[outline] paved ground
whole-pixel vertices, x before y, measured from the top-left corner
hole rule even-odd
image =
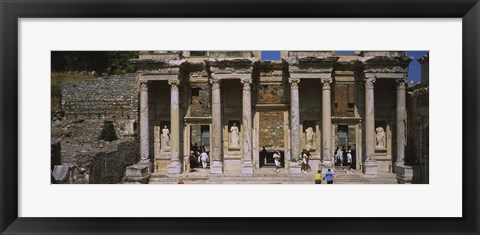
[[[289,174],[287,170],[281,169],[279,173],[275,173],[274,168],[264,167],[251,174],[232,173],[220,174],[210,174],[209,169],[196,169],[196,171],[188,173],[183,173],[175,177],[164,174],[154,173],[150,179],[149,184],[175,184],[180,177],[187,184],[314,184],[315,175],[313,172],[306,174]],[[397,182],[394,173],[380,173],[375,176],[371,176],[363,175],[361,172],[355,171],[351,174],[346,174],[346,170],[336,169],[335,172],[335,184],[396,184]]]

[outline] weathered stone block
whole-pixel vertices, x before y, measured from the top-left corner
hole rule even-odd
[[[363,170],[364,174],[369,175],[377,175],[378,173],[378,163],[375,161],[366,161],[363,166]]]
[[[294,174],[300,174],[301,172],[301,164],[298,162],[291,162],[289,166],[289,173]]]
[[[223,172],[223,165],[221,161],[213,161],[211,164],[210,169],[211,167],[210,172],[213,174],[222,174]]]
[[[178,162],[171,162],[168,166],[168,174],[173,174],[171,175],[180,174],[182,171],[182,167],[180,163]]]
[[[237,158],[238,159],[224,159],[225,172],[240,172],[242,168],[242,164],[241,159]]]
[[[70,176],[69,171],[69,167],[66,165],[55,165],[53,170],[52,174],[57,184],[58,183],[68,183],[69,178]]]
[[[136,165],[128,166],[126,169],[126,176],[129,177],[142,177],[148,174],[149,173],[148,166],[146,165],[140,165],[134,164]]]
[[[251,163],[244,163],[242,167],[241,173],[246,174],[252,174],[254,171],[254,165]]]
[[[400,165],[396,165],[395,168],[395,172],[397,180],[399,184],[410,184],[413,182],[419,181],[418,180],[419,175],[415,174],[415,172],[419,172],[418,166],[412,166]]]

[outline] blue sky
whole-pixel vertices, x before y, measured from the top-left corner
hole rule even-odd
[[[425,55],[426,55],[427,51],[407,51],[407,55],[413,57],[413,59],[409,66],[409,72],[408,76],[410,81],[414,81],[416,83],[420,82],[420,73],[421,75],[420,65],[417,59]],[[280,60],[280,51],[262,51],[262,59],[265,60]],[[337,54],[352,54],[355,52],[353,51],[336,51]]]

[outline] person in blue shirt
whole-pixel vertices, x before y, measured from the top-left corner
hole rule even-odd
[[[327,184],[333,184],[334,177],[334,173],[330,170],[332,169],[328,169],[328,171],[325,175],[325,178],[327,182]]]

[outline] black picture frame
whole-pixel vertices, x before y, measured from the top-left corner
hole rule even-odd
[[[261,0],[257,1],[249,0],[146,0],[142,1],[128,0],[111,1],[75,0],[16,0],[0,0],[1,29],[0,130],[0,209],[0,233],[5,234],[24,234],[28,233],[45,234],[98,234],[102,233],[119,234],[181,234],[192,233],[215,234],[224,233],[275,234],[279,233],[288,234],[310,233],[315,234],[418,234],[479,234],[479,162],[478,145],[479,121],[478,113],[479,97],[479,83],[480,5],[477,0],[422,0],[410,1],[394,0],[390,1],[382,0]],[[73,18],[172,17],[261,17],[320,17],[351,18],[355,17],[420,18],[462,18],[463,62],[462,73],[463,143],[462,206],[463,218],[30,218],[18,217],[18,103],[18,18],[57,18],[59,17]],[[438,205],[438,210],[442,210],[442,205]]]

